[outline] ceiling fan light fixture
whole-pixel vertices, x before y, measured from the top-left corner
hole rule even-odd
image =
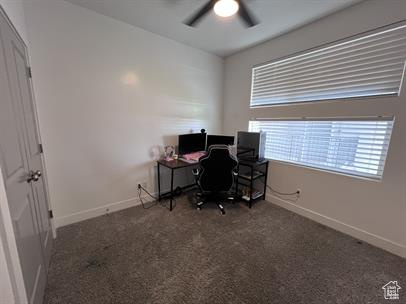
[[[235,14],[236,14],[239,9],[239,5],[237,1],[235,0],[220,0],[215,3],[213,10],[214,9],[215,14],[221,17],[229,17]]]

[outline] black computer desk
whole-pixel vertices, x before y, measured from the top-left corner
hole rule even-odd
[[[164,197],[169,197],[170,201],[170,206],[169,210],[171,211],[173,210],[174,184],[174,171],[182,168],[198,166],[199,162],[187,162],[180,159],[173,160],[169,161],[163,159],[157,161],[158,188],[158,200],[161,201]],[[171,170],[171,182],[170,191],[165,193],[161,194],[160,169],[160,166],[166,167]],[[254,149],[238,149],[237,156],[250,154],[249,153],[254,153]],[[180,187],[182,190],[190,188],[196,185],[196,183],[195,183]],[[265,189],[263,197],[265,198]],[[251,201],[249,205],[251,208]],[[236,189],[238,189],[238,185]],[[252,182],[251,187],[252,189]],[[238,184],[238,179],[237,182]]]

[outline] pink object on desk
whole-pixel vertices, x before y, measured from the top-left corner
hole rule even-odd
[[[201,157],[206,154],[204,153],[206,152],[195,152],[191,153],[182,155],[182,159],[186,160],[187,161],[198,161],[200,157]]]

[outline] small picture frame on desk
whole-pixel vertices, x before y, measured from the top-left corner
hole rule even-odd
[[[169,161],[173,161],[171,160],[178,159],[174,157],[175,153],[175,149],[174,146],[168,145],[164,147],[164,160]]]

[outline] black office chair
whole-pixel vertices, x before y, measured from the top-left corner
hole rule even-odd
[[[225,145],[212,145],[209,149],[207,154],[199,159],[199,168],[193,170],[199,190],[196,194],[197,207],[200,211],[202,207],[206,202],[212,201],[216,203],[222,214],[226,214],[221,202],[226,200],[234,203],[235,198],[231,191],[233,185],[237,174],[235,170],[238,164],[237,158],[230,154],[229,148]]]

